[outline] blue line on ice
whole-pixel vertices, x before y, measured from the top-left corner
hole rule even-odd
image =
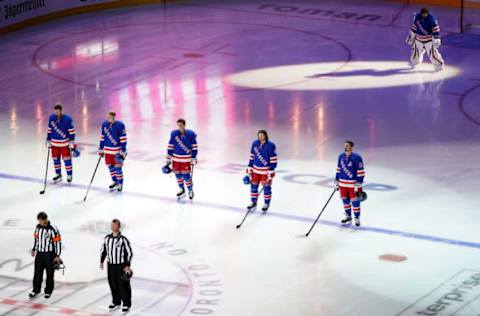
[[[407,238],[416,239],[433,242],[480,249],[480,243],[446,238],[410,232],[387,229],[376,227],[363,226],[359,228],[350,228],[358,230],[381,234],[397,236]],[[121,195],[160,200],[167,202],[176,202],[177,198],[172,198],[143,193],[124,191]],[[274,217],[302,222],[312,223],[314,218],[305,217],[281,213],[269,212],[268,215]],[[42,179],[25,176],[14,175],[12,174],[0,173],[0,178],[26,182],[43,183]],[[195,201],[195,204],[201,206],[214,208],[224,210],[239,212],[244,213],[246,211],[241,208],[232,206]],[[317,224],[338,227],[343,227],[342,225],[336,222],[324,220],[319,220]],[[68,187],[80,189],[86,189],[88,185],[74,184],[69,184]],[[106,192],[109,190],[101,187],[92,186],[91,190],[95,191]]]

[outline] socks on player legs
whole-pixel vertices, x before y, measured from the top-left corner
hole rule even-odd
[[[55,172],[58,175],[62,174],[61,173],[61,162],[59,157],[53,157],[53,160]]]
[[[64,163],[67,175],[72,175],[72,170],[73,170],[72,166],[72,162],[70,157],[64,159]]]
[[[270,204],[272,194],[271,185],[265,185],[264,188],[264,198],[265,204],[269,205],[269,202]]]
[[[112,180],[112,181],[116,183],[117,181],[116,171],[114,165],[108,165],[108,169],[109,169]]]
[[[188,189],[190,192],[193,188],[193,184],[191,179],[191,175],[189,174],[185,174],[184,173],[183,178]]]
[[[116,178],[116,182],[119,184],[123,184],[123,175],[122,166],[120,165],[115,165]]]
[[[178,185],[181,190],[184,190],[184,182],[183,175],[181,174],[176,174],[177,182]]]
[[[357,218],[361,217],[360,216],[360,202],[358,201],[352,201],[354,217]]]
[[[259,185],[260,184],[256,183],[257,184],[251,183],[251,200],[253,203],[257,203],[258,195],[258,189]]]
[[[351,213],[352,209],[351,208],[350,199],[342,199],[344,205],[344,209],[346,216],[351,217]]]

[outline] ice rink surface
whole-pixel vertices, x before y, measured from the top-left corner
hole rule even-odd
[[[437,74],[429,62],[413,72],[406,66],[410,51],[404,42],[415,6],[372,2],[299,1],[232,1],[196,1],[156,6],[143,6],[69,17],[0,37],[1,56],[0,63],[0,315],[106,315],[110,297],[105,273],[98,268],[100,244],[112,218],[117,217],[125,224],[123,232],[133,242],[133,306],[130,315],[369,315],[480,315],[480,223],[478,219],[480,162],[480,50],[443,45],[440,49],[448,66]],[[337,157],[345,139],[353,139],[365,162],[368,199],[362,206],[362,228],[341,228],[342,204],[336,195],[309,238],[302,237],[332,191]],[[57,287],[50,300],[28,301],[34,262],[29,255],[36,213],[45,210],[63,234],[65,274],[56,273]],[[249,188],[241,182],[256,130],[266,128],[278,148],[279,162],[269,214],[253,213],[239,230],[235,230],[249,202]],[[58,101],[74,119],[81,156],[73,161],[74,183],[48,184],[46,195],[40,195],[47,150],[45,144],[47,118]],[[194,173],[195,200],[177,202],[175,177],[161,174],[169,134],[180,116],[198,133],[199,163]],[[82,200],[96,163],[100,124],[112,108],[127,127],[129,153],[124,167],[125,182],[123,194],[109,193],[107,187],[110,181],[107,168],[101,164],[86,204]],[[457,12],[453,9],[430,8],[439,21],[443,36],[456,31]],[[54,175],[50,164],[49,180]]]

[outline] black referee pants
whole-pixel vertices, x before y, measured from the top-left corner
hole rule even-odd
[[[125,266],[122,264],[108,264],[107,272],[108,276],[109,285],[111,290],[112,298],[112,303],[116,305],[123,303],[123,306],[130,307],[131,305],[131,286],[129,280],[122,280],[123,270]]]
[[[37,252],[35,259],[34,271],[33,286],[33,290],[36,294],[41,292],[41,287],[43,279],[43,273],[46,269],[46,281],[45,294],[52,294],[54,287],[54,273],[53,264],[55,256],[55,252]]]

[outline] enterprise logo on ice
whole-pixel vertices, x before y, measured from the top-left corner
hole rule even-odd
[[[419,300],[402,311],[396,316],[419,315],[431,316],[442,315],[477,315],[480,304],[480,271],[468,270],[464,269],[459,272],[423,297]]]

